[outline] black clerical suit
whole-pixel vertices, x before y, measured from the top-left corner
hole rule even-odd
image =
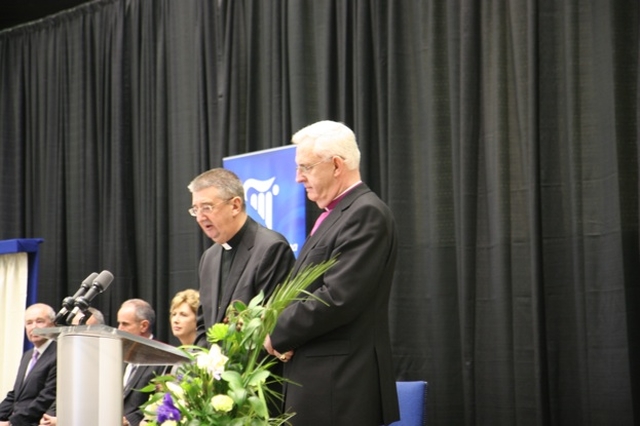
[[[222,321],[226,314],[226,310],[232,300],[240,300],[247,303],[262,290],[268,296],[278,284],[283,282],[287,277],[295,261],[295,258],[288,242],[284,236],[257,223],[249,216],[242,228],[227,244],[231,247],[231,253],[225,253],[226,260],[231,260],[230,268],[223,283],[221,268],[225,248],[219,244],[215,244],[204,252],[201,258],[199,270],[200,282],[200,306],[198,310],[198,336],[196,340],[198,345],[206,346],[206,330],[214,324]]]
[[[290,420],[293,426],[353,426],[389,424],[398,419],[399,415],[391,350],[388,320],[388,302],[397,253],[397,236],[395,222],[389,208],[362,182],[344,195],[311,237],[305,242],[293,271],[294,276],[306,267],[337,257],[337,263],[307,288],[317,297],[293,303],[283,311],[271,336],[272,345],[280,354],[292,349],[296,351],[284,368],[284,377],[291,381],[286,384],[285,408],[297,414]]]

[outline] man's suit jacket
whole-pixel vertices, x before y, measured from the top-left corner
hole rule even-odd
[[[200,285],[200,305],[198,317],[198,336],[196,340],[198,345],[206,346],[206,331],[214,324],[222,321],[226,315],[226,311],[231,301],[240,300],[247,303],[262,290],[267,297],[273,291],[277,284],[283,283],[288,276],[294,263],[295,258],[288,242],[285,237],[278,233],[258,224],[251,217],[247,217],[247,227],[237,247],[233,262],[226,283],[220,284],[220,267],[223,248],[220,244],[215,244],[204,252],[201,258],[199,269]],[[222,288],[222,295],[218,294],[218,288]]]
[[[25,378],[25,373],[31,359],[34,348],[24,354],[19,367],[13,389],[0,404],[0,421],[8,421],[14,426],[20,426],[37,425],[43,415],[55,400],[56,396],[56,389],[57,369],[56,365],[57,357],[57,345],[54,340],[41,355],[29,375]]]
[[[395,265],[397,249],[396,226],[390,210],[365,184],[359,184],[344,196],[304,245],[293,270],[294,275],[306,266],[316,265],[337,255],[337,263],[307,289],[326,302],[328,306],[312,298],[294,303],[283,311],[271,336],[272,347],[282,353],[294,348],[295,353],[289,362],[284,365],[284,376],[293,382],[286,385],[285,409],[297,413],[291,420],[293,425],[316,426],[335,425],[373,425],[388,424],[399,419],[399,414],[390,342],[388,318],[388,302]]]
[[[123,414],[132,426],[138,426],[144,417],[144,414],[139,407],[148,400],[151,394],[139,391],[139,389],[146,387],[155,376],[165,374],[168,367],[164,366],[147,366],[139,365],[128,380],[123,390]]]

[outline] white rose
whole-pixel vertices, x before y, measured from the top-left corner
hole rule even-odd
[[[226,395],[222,394],[219,394],[212,397],[211,402],[212,406],[216,411],[227,412],[231,411],[234,403],[233,399]]]

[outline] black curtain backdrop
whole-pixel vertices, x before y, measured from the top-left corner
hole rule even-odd
[[[189,0],[100,0],[28,25],[0,32],[0,239],[43,237],[39,299],[56,307],[92,272],[108,269],[116,276],[113,285],[95,302],[113,326],[119,303],[135,296],[151,301],[158,314],[156,336],[173,344],[167,314],[171,297],[182,288],[196,287],[199,256],[209,244],[187,211],[191,198],[186,186],[201,171],[222,165],[222,157],[285,145],[296,130],[321,118],[343,121],[355,130],[362,150],[364,180],[391,206],[399,225],[401,245],[390,307],[397,379],[430,381],[429,425],[634,425],[640,418],[640,283],[638,114],[639,12],[638,0],[337,1]]]

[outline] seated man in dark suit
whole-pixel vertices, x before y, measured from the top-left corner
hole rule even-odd
[[[165,373],[167,366],[147,366],[131,364],[127,364],[123,379],[124,388],[123,393],[123,426],[138,426],[145,416],[139,407],[149,399],[149,394],[138,390],[148,385],[152,378]],[[146,301],[139,299],[129,299],[122,304],[117,314],[118,329],[149,339],[153,338],[152,332],[156,318],[155,311]]]
[[[0,404],[0,426],[27,426],[36,425],[43,414],[51,405],[56,398],[57,349],[56,342],[34,334],[33,331],[38,328],[54,327],[55,313],[52,307],[45,304],[38,303],[27,307],[25,314],[25,329],[28,340],[33,343],[34,348],[26,352],[21,360],[13,390],[9,391],[6,397]]]

